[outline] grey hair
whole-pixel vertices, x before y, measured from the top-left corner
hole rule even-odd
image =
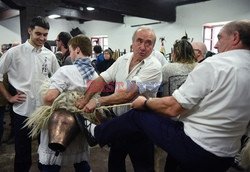
[[[229,35],[233,34],[233,32],[237,31],[239,33],[240,39],[241,40],[243,45],[250,47],[250,20],[235,20],[237,21],[233,21],[226,24],[225,25],[224,27],[227,34]]]
[[[151,32],[151,34],[152,32],[155,38],[154,42],[154,46],[156,41],[156,36],[154,30],[148,27],[140,27],[136,29],[132,37],[132,42],[136,41],[133,39],[135,39],[135,35],[140,31],[143,30],[147,30]]]

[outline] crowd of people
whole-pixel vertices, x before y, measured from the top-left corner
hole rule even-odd
[[[90,146],[109,146],[108,165],[108,172],[126,172],[125,158],[129,156],[135,172],[155,172],[155,146],[159,147],[168,153],[164,171],[183,172],[194,172],[207,171],[224,172],[234,164],[235,156],[240,153],[247,139],[248,127],[250,119],[249,110],[250,90],[249,86],[250,56],[250,20],[239,20],[230,22],[224,25],[218,35],[218,41],[215,46],[217,54],[208,50],[203,42],[191,42],[187,39],[183,38],[174,42],[171,54],[171,61],[167,61],[163,54],[154,49],[157,38],[154,30],[148,27],[140,27],[135,30],[132,36],[131,51],[114,60],[112,48],[104,49],[99,45],[92,46],[90,38],[81,34],[73,37],[67,32],[61,31],[54,40],[57,47],[57,53],[51,51],[47,41],[50,25],[44,17],[37,16],[33,18],[28,28],[29,37],[25,43],[2,44],[1,48],[0,69],[0,146],[3,134],[4,116],[6,109],[10,110],[12,130],[10,138],[14,138],[15,149],[14,172],[29,172],[32,162],[31,152],[32,148],[30,135],[36,126],[27,125],[27,121],[35,119],[42,119],[38,115],[69,115],[73,117],[80,130],[63,151],[54,150],[49,146],[51,137],[48,123],[42,126],[37,134],[39,144],[38,148],[39,162],[38,167],[41,172],[53,171],[59,172],[63,165],[73,165],[76,172],[91,172],[91,166],[89,162]],[[104,111],[98,124],[87,116],[93,113],[96,119],[100,118],[95,110],[109,106],[108,110]],[[94,65],[90,58],[94,52],[96,59]],[[46,83],[46,92],[40,93]],[[249,168],[249,163],[241,165],[245,168]]]

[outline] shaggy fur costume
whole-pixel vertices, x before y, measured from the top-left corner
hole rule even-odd
[[[240,156],[241,154],[241,163],[240,165],[245,169],[250,171],[250,140],[249,138],[245,145],[241,151]]]
[[[72,113],[77,113],[81,114],[85,118],[97,125],[101,123],[100,118],[105,118],[104,114],[103,109],[108,109],[106,107],[102,107],[96,110],[92,113],[86,113],[79,109],[75,107],[75,103],[78,98],[83,97],[83,93],[82,93],[75,91],[66,91],[62,93],[56,98],[51,106],[44,105],[38,108],[35,112],[30,115],[26,122],[25,127],[27,127],[31,128],[31,132],[30,135],[31,137],[35,137],[39,134],[42,129],[47,128],[48,128],[48,122],[51,116],[55,111],[60,109],[64,109]],[[40,90],[41,96],[43,98],[45,94],[48,90],[49,84],[50,86],[50,81],[48,80],[42,85]],[[95,94],[92,99],[99,97],[100,97],[99,94]]]

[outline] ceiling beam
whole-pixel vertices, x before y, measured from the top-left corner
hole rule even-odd
[[[1,12],[0,13],[0,20],[3,20],[18,16],[19,14],[19,10],[9,9],[7,9]]]
[[[172,0],[135,0],[131,1],[127,0],[105,0],[105,2],[102,0],[94,0],[96,1],[90,0],[63,0],[61,1],[65,4],[70,5],[74,4],[79,7],[82,6],[84,7],[89,6],[95,7],[97,9],[104,9],[113,11],[119,13],[133,16],[140,17],[157,20],[171,22],[175,22],[176,20],[176,2]]]
[[[61,1],[62,0],[2,0],[2,2],[3,2],[11,8],[16,9],[20,9],[28,6],[29,7],[40,7],[48,9],[52,9],[59,5]]]
[[[74,9],[65,8],[61,7],[58,7],[53,10],[48,12],[48,15],[53,14],[57,14],[63,16],[61,17],[69,18],[73,18],[87,20],[99,20],[113,22],[119,23],[123,23],[123,15],[110,11],[102,10],[86,11],[88,10],[82,11]]]
[[[63,7],[66,9],[70,6],[75,8],[90,6],[97,8],[95,11],[87,12],[84,11],[80,18],[91,20],[104,20],[114,22],[122,23],[121,19],[123,15],[127,15],[145,18],[169,22],[176,22],[176,0],[105,0],[105,2],[102,0],[24,0],[1,0],[5,3],[12,8],[19,9],[29,7],[41,7],[47,11],[51,11],[58,7]],[[75,15],[79,15],[80,11],[76,12],[78,10],[71,12]],[[66,11],[65,13],[71,13]],[[60,12],[63,13],[63,11]]]
[[[178,0],[176,3],[177,6],[185,5],[190,4],[202,2],[209,1],[211,0],[187,0],[189,1],[185,0]]]
[[[15,9],[21,9],[22,7],[16,4],[14,1],[10,0],[1,0],[4,4],[10,8]]]

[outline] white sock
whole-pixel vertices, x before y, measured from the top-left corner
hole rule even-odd
[[[94,130],[96,126],[96,125],[92,123],[91,126],[89,120],[88,122],[87,120],[87,125],[90,125],[89,131],[91,132],[92,136],[94,136]]]

